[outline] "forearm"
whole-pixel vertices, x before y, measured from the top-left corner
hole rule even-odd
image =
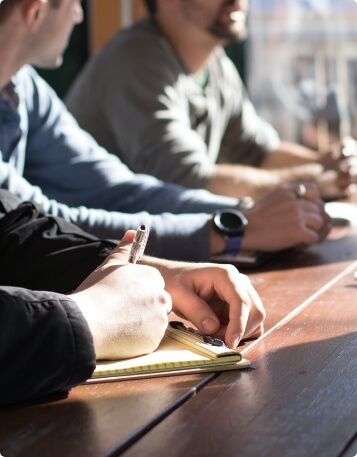
[[[172,190],[167,192],[159,186],[154,188],[153,192],[157,192],[156,200],[161,199],[166,209],[159,212],[159,206],[156,202],[156,214],[149,214],[149,210],[128,214],[139,206],[139,201],[143,207],[147,198],[146,188],[141,188],[142,198],[138,197],[130,206],[129,201],[125,207],[129,212],[107,211],[103,209],[91,209],[84,206],[72,207],[48,198],[40,190],[29,183],[23,178],[14,173],[14,182],[10,187],[21,200],[33,199],[42,206],[49,215],[58,216],[69,222],[76,224],[84,230],[101,238],[116,240],[120,239],[127,229],[135,229],[142,224],[149,226],[151,230],[147,252],[160,257],[192,261],[204,261],[209,259],[210,250],[207,223],[207,216],[216,210],[228,207],[233,207],[237,204],[237,200],[213,195],[205,191],[186,190],[173,186]],[[2,169],[9,172],[12,168],[7,164],[1,163]],[[173,211],[185,213],[183,214],[172,214]],[[117,195],[121,195],[119,191]]]
[[[296,166],[305,164],[316,163],[320,158],[319,154],[315,151],[304,146],[295,143],[285,142],[281,142],[279,148],[278,148],[266,155],[261,165],[262,168],[267,169],[275,169],[279,168]]]
[[[168,213],[158,216],[149,215],[148,213],[142,213],[131,215],[116,213],[110,213],[111,223],[107,225],[96,224],[83,228],[97,235],[111,239],[120,239],[125,231],[129,229],[136,229],[139,225],[144,224],[150,228],[150,235],[145,253],[155,256],[169,259],[191,261],[208,261],[210,254],[210,247],[209,228],[207,221],[210,216],[205,213],[176,215]]]
[[[243,165],[229,164],[220,164],[215,166],[215,172],[207,187],[210,192],[237,198],[242,198],[248,196],[255,198],[259,196],[279,184],[278,176],[276,176],[269,171],[258,168]]]
[[[317,181],[323,171],[323,167],[319,164],[315,163],[307,163],[293,166],[287,166],[273,169],[257,168],[242,165],[226,164],[217,165],[214,175],[207,188],[211,192],[237,198],[249,196],[255,199],[260,196],[273,189],[279,185],[293,182],[306,181]]]

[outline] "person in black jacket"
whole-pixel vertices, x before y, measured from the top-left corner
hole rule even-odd
[[[247,277],[231,266],[177,262],[143,257],[144,264],[129,264],[129,256],[135,231],[128,231],[117,247],[112,241],[98,239],[64,220],[49,215],[35,202],[22,202],[8,191],[0,189],[0,405],[40,398],[55,393],[64,392],[91,377],[97,359],[116,359],[132,357],[153,351],[158,345],[166,328],[171,307],[180,315],[203,327],[213,325],[211,334],[222,336],[231,347],[236,346],[242,337],[260,336],[265,315],[260,298]]]
[[[10,192],[0,190],[0,363],[1,367],[0,386],[0,405],[37,398],[54,393],[65,391],[89,378],[94,370],[96,358],[115,358],[130,357],[154,350],[160,342],[167,324],[167,316],[171,308],[171,298],[164,288],[164,280],[157,270],[149,266],[128,264],[129,252],[135,231],[127,232],[118,247],[111,242],[97,239],[60,219],[48,216],[39,206],[31,202],[20,203]]]

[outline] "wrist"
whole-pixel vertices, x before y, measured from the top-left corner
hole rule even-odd
[[[210,231],[210,253],[211,255],[215,255],[220,253],[224,251],[226,245],[226,241],[224,236],[220,234],[214,229],[213,222],[213,215],[210,219],[209,225]]]
[[[212,232],[210,248],[210,255],[227,254],[225,253],[237,254],[241,249],[243,244],[244,238],[243,236],[235,237],[231,237],[231,238],[223,236],[217,234],[213,228]]]
[[[227,237],[226,240],[226,245],[224,251],[221,253],[224,254],[229,253],[236,254],[240,251],[242,242],[243,240],[243,234],[242,236],[232,237],[231,238]]]
[[[230,208],[217,211],[215,212],[211,220],[211,254],[238,253],[240,249],[246,227],[247,227],[248,221],[244,214],[240,210]]]

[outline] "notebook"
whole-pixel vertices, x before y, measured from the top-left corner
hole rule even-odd
[[[250,366],[250,362],[242,357],[239,351],[228,348],[222,340],[207,336],[195,329],[186,326],[180,321],[172,321],[169,325],[157,350],[152,353],[134,358],[116,361],[104,361],[98,362],[92,378],[86,382],[100,382],[118,380],[135,379],[158,376],[231,370],[245,368]]]

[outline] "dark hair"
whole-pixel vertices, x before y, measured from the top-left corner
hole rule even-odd
[[[155,14],[157,10],[156,0],[143,0],[150,14]]]
[[[49,0],[49,2],[53,8],[58,8],[60,5],[62,1],[63,0]]]
[[[14,9],[15,5],[21,1],[22,0],[3,0],[0,4],[0,23],[4,22],[6,18],[10,15],[11,11]]]
[[[4,22],[16,5],[22,2],[24,0],[2,0],[0,3],[0,23]],[[60,7],[59,6],[62,0],[49,0],[49,4],[54,8]]]

